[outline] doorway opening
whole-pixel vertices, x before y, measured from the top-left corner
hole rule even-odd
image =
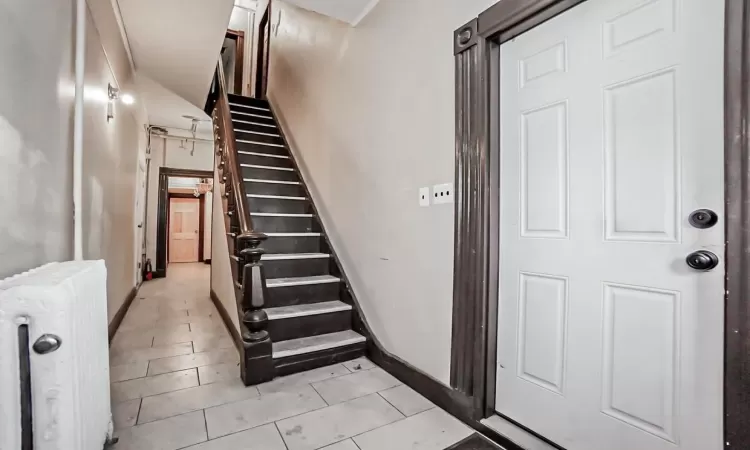
[[[245,35],[243,31],[233,30],[229,29],[226,33],[221,52],[221,57],[227,85],[230,94],[243,95],[244,56],[245,42]]]
[[[162,167],[159,173],[159,192],[157,222],[157,243],[155,273],[155,277],[167,277],[167,268],[173,264],[190,263],[211,263],[211,232],[213,173],[209,171],[174,169]]]
[[[270,45],[270,20],[271,4],[269,3],[263,14],[259,23],[258,33],[256,62],[255,89],[254,94],[255,98],[261,99],[265,98],[266,94],[268,72]]]

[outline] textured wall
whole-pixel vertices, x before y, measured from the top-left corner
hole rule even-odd
[[[52,2],[44,0],[0,0],[0,206],[0,279],[51,261],[67,260],[72,256],[72,124],[75,89],[74,84],[74,0],[60,0]]]
[[[418,187],[454,181],[454,80],[453,31],[497,0],[382,0],[356,28],[278,1],[274,4],[269,97],[283,117],[285,127],[327,229],[373,330],[388,350],[447,384],[449,380],[453,254],[453,205],[418,206]]]
[[[82,188],[83,194],[83,255],[85,259],[104,259],[107,267],[108,315],[111,321],[136,282],[136,219],[135,212],[136,174],[140,153],[144,151],[143,142],[144,132],[137,104],[128,106],[120,102],[114,102],[114,119],[107,121],[107,85],[119,86],[124,92],[132,91],[132,76],[128,64],[112,64],[107,56],[118,52],[108,52],[108,45],[123,47],[117,28],[104,28],[102,23],[96,23],[90,9],[87,24],[84,117],[83,172]],[[101,35],[99,29],[105,30]]]
[[[225,224],[224,219],[224,212],[221,195],[213,195],[212,230],[212,247],[211,288],[223,305],[232,320],[233,324],[239,332],[239,317],[234,288],[234,283],[231,271]],[[215,193],[220,194],[222,186],[219,182],[218,170],[215,170],[214,175]]]

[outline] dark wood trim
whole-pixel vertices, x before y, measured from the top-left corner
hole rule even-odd
[[[499,262],[498,177],[496,163],[499,153],[498,110],[492,106],[499,104],[499,45],[586,0],[502,0],[456,31],[454,45],[456,57],[456,165],[455,244],[453,342],[451,361],[451,384],[471,396],[483,395],[483,399],[474,398],[473,405],[481,405],[481,415],[488,416],[494,411],[495,345],[497,321],[497,277]],[[750,148],[748,129],[750,102],[750,5],[743,0],[725,0],[725,135],[726,269],[725,377],[724,394],[725,416],[724,431],[726,448],[739,449],[750,448],[750,395],[750,304]],[[480,347],[484,350],[483,360],[467,365],[479,352]],[[472,344],[471,337],[485,340],[486,345]],[[481,98],[479,102],[470,102],[477,89]],[[484,230],[477,221],[482,217],[489,228]],[[489,106],[481,104],[489,98]],[[482,242],[490,248],[477,246]]]
[[[115,335],[134,300],[137,295],[138,287],[133,287],[124,300],[122,304],[113,318],[108,327],[108,338],[110,343],[111,343]]]
[[[218,311],[226,328],[230,334],[239,353],[242,353],[243,343],[239,330],[236,329],[229,314],[213,289],[212,287],[210,290],[210,297]]]
[[[487,41],[477,33],[478,20],[475,19],[456,31],[454,47],[456,51],[456,104],[455,199],[453,313],[451,363],[451,386],[474,400],[474,418],[482,417],[486,398],[484,378],[488,339],[485,321],[489,295],[489,283],[490,229],[489,225],[490,203],[490,160],[488,148],[488,107],[486,67]]]
[[[507,450],[523,450],[506,437],[501,435],[480,422],[480,418],[476,416],[473,398],[442,383],[412,366],[400,358],[386,351],[376,339],[369,339],[367,353],[369,359],[408,386],[429,400],[437,406],[446,411],[477,431],[489,438]]]
[[[168,219],[169,198],[168,185],[168,179],[170,176],[179,177],[185,177],[213,179],[213,171],[185,169],[180,169],[165,167],[159,167],[159,186],[157,210],[157,215],[156,258],[154,269],[154,278],[161,278],[166,277],[167,271]]]
[[[750,449],[750,338],[750,225],[750,143],[748,139],[748,125],[750,106],[750,5],[744,0],[725,0],[725,142],[726,262],[725,361],[724,398],[725,420],[724,427],[725,449]]]
[[[183,193],[170,193],[168,195],[167,228],[169,231],[169,219],[171,216],[171,198],[182,198],[195,199],[199,200],[199,243],[198,262],[204,262],[205,230],[205,194],[202,194],[197,197],[191,194]],[[169,238],[167,244],[167,249],[169,248]],[[167,257],[169,252],[167,251]]]
[[[245,35],[243,31],[234,30],[228,29],[226,33],[225,37],[236,41],[235,64],[235,71],[234,78],[235,76],[234,90],[236,95],[243,95],[243,85],[244,63],[244,59]]]
[[[258,44],[256,58],[256,64],[255,87],[254,94],[255,98],[262,99],[266,97],[266,93],[270,45],[270,25],[271,3],[270,0],[262,14],[258,29]]]

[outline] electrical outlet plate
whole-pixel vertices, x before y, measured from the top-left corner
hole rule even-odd
[[[419,205],[423,207],[427,207],[430,206],[430,191],[429,187],[423,187],[419,189]]]
[[[444,184],[434,185],[433,187],[431,200],[433,204],[446,204],[454,202],[454,196],[453,183],[446,183]]]

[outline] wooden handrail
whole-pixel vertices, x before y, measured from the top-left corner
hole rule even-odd
[[[248,236],[257,235],[252,226],[252,220],[247,207],[247,198],[240,165],[238,161],[234,128],[232,121],[222,63],[219,61],[217,65],[218,97],[215,109],[216,121],[215,131],[220,142],[224,147],[222,161],[225,165],[222,175],[227,177],[226,180],[234,197],[234,205],[239,226],[240,236]]]

